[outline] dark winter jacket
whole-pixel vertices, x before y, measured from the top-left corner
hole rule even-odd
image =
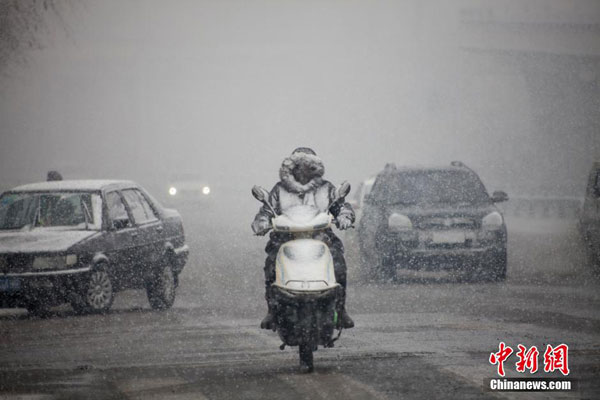
[[[317,156],[304,153],[294,153],[283,161],[279,172],[280,180],[270,192],[269,201],[277,214],[288,208],[299,205],[312,205],[325,212],[336,197],[336,188],[332,183],[322,178],[324,174],[324,166],[321,159]],[[352,224],[356,218],[349,203],[342,203],[332,207],[332,214],[337,219],[348,218]],[[263,205],[256,216],[253,225],[253,230],[263,222],[269,222],[273,216],[271,211]],[[306,184],[302,184],[295,179],[294,172],[299,170],[310,179]]]

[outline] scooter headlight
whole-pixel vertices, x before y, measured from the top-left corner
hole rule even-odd
[[[283,252],[286,258],[287,258],[291,260],[296,260],[296,255],[292,248],[288,247],[284,247]]]
[[[317,260],[321,258],[325,253],[326,247],[322,244],[307,246],[294,247],[296,246],[284,246],[283,251],[284,256],[290,260],[295,261],[304,261]]]

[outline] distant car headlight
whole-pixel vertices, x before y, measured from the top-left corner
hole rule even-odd
[[[496,211],[494,211],[486,215],[482,220],[482,227],[483,229],[492,230],[496,230],[500,229],[503,225],[503,219],[500,213]]]
[[[173,187],[170,187],[168,191],[168,192],[171,196],[175,196],[177,193],[177,188]]]
[[[35,256],[33,263],[33,269],[41,270],[48,269],[60,269],[74,265],[77,263],[77,255],[73,254],[63,256]]]
[[[209,186],[205,186],[202,188],[202,192],[205,196],[206,195],[210,194],[211,190]]]
[[[404,231],[411,230],[413,227],[411,220],[407,216],[397,213],[393,213],[388,220],[388,226],[390,230],[395,231]]]

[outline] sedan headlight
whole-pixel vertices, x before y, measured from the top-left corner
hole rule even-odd
[[[390,230],[395,231],[404,231],[411,230],[413,227],[411,220],[407,216],[397,213],[393,213],[388,220],[388,226]]]
[[[169,188],[168,192],[171,196],[175,196],[177,193],[177,188],[173,186]]]
[[[51,269],[61,269],[77,264],[77,255],[73,254],[64,256],[35,256],[33,263],[33,268],[38,270]]]
[[[500,229],[503,225],[503,219],[500,213],[496,211],[494,211],[485,216],[482,220],[482,227],[483,229],[494,230]]]

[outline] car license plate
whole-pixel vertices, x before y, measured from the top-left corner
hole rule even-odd
[[[443,232],[434,232],[432,238],[432,243],[443,244],[457,244],[464,243],[466,239],[464,232],[456,231],[447,231]]]
[[[18,278],[4,277],[0,277],[0,291],[13,291],[20,290],[21,288],[21,283],[19,279]]]

